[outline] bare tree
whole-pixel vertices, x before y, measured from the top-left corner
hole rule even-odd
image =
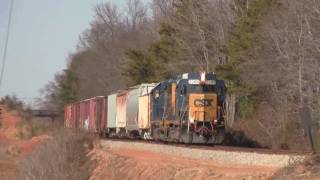
[[[114,42],[116,37],[116,33],[118,29],[118,27],[121,21],[121,15],[119,11],[118,10],[117,6],[113,5],[109,3],[104,3],[106,4],[101,4],[97,5],[95,9],[96,15],[96,21],[98,28],[102,28],[100,30],[103,32],[105,32],[104,37],[106,37],[110,36],[111,38],[111,42]]]
[[[126,87],[126,79],[123,77],[122,72],[123,67],[126,62],[125,52],[129,49],[133,48],[142,49],[147,47],[154,40],[155,34],[153,30],[149,25],[153,23],[151,17],[147,15],[148,7],[139,0],[127,0],[127,8],[122,12],[119,11],[117,6],[107,3],[98,4],[95,9],[96,15],[95,19],[91,23],[91,27],[83,33],[80,39],[80,44],[77,52],[70,56],[71,62],[69,68],[73,70],[77,75],[79,79],[79,96],[82,98],[86,98],[95,95],[107,94],[109,92],[124,88]]]
[[[269,137],[269,141],[280,144],[285,143],[294,148],[300,148],[295,145],[297,141],[304,144],[304,130],[303,126],[305,119],[301,119],[299,115],[299,108],[301,108],[306,98],[312,114],[318,114],[320,106],[319,101],[319,89],[320,85],[319,72],[319,59],[320,55],[318,50],[320,33],[318,31],[320,23],[318,11],[319,1],[316,1],[280,0],[278,6],[274,7],[257,30],[257,45],[251,50],[249,60],[243,66],[241,76],[242,80],[256,87],[259,95],[259,104],[264,103],[264,106],[257,106],[258,111],[266,111],[268,105],[274,109],[272,120],[263,120],[265,115],[262,113],[254,114],[262,133],[277,135],[274,137]],[[272,133],[267,132],[272,128]]]
[[[144,24],[147,20],[148,22],[147,15],[147,9],[144,5],[140,0],[127,0],[127,11],[126,9],[127,15],[126,22],[128,27],[132,27],[130,29],[130,31],[134,32],[138,30],[137,27],[142,24]]]
[[[162,18],[164,23],[168,24],[172,27],[174,32],[172,36],[182,49],[182,52],[179,58],[179,63],[183,62],[183,61],[194,69],[201,70],[212,71],[221,59],[225,59],[224,53],[222,51],[223,47],[227,42],[231,26],[236,19],[236,15],[232,9],[233,1],[210,0],[212,1],[204,0],[200,1],[184,0],[175,0],[169,1],[155,0],[152,6],[156,14]]]

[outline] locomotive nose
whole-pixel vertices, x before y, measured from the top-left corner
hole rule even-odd
[[[196,94],[190,94],[189,97],[189,118],[191,123],[192,123],[191,120],[194,121],[209,121],[213,123],[213,121],[217,119],[217,95],[213,93],[208,94],[204,93],[200,94],[198,93]]]

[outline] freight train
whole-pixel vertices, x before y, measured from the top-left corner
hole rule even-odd
[[[105,96],[99,96],[65,105],[65,127],[72,128],[98,133],[102,136],[124,138],[133,138],[150,139],[158,141],[164,141],[188,143],[198,143],[217,144],[223,141],[225,126],[225,107],[226,87],[223,80],[218,80],[214,73],[205,73],[186,73],[164,81],[159,83],[142,84]]]

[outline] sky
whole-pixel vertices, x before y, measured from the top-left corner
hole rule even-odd
[[[123,8],[125,5],[125,0],[14,0],[14,5],[11,29],[7,54],[7,58],[2,85],[0,88],[0,96],[9,95],[15,95],[28,103],[33,103],[34,99],[39,96],[40,89],[51,80],[53,80],[55,74],[62,71],[66,66],[68,54],[74,52],[79,39],[79,35],[86,29],[89,28],[90,21],[94,19],[94,7],[97,3],[106,2],[110,2]],[[0,65],[1,67],[9,14],[10,0],[0,0]]]

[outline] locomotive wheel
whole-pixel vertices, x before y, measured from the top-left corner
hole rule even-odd
[[[208,144],[212,145],[213,146],[217,143],[215,142],[216,140],[216,136],[214,135],[209,138],[207,138],[205,143]]]
[[[179,142],[179,137],[180,133],[178,128],[169,128],[168,131],[168,141],[175,142]]]
[[[191,144],[193,141],[193,133],[191,132],[189,132],[189,135],[186,130],[180,130],[180,142],[188,144]]]
[[[214,137],[210,137],[199,135],[201,134],[194,133],[193,136],[193,143],[198,144],[214,144]]]

